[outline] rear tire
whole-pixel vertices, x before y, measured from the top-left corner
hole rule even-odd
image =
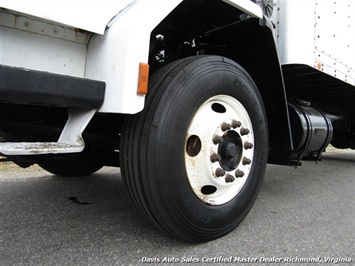
[[[197,56],[176,61],[155,73],[151,79],[145,107],[141,113],[128,117],[125,122],[122,133],[120,154],[121,172],[130,195],[138,209],[154,224],[176,238],[191,242],[202,242],[211,240],[227,234],[239,224],[251,209],[261,187],[267,161],[268,145],[267,122],[262,100],[254,83],[242,67],[230,60],[217,56]]]
[[[93,152],[89,152],[87,148],[81,153],[73,154],[47,155],[40,158],[37,163],[43,169],[55,175],[63,177],[74,177],[87,176],[92,174],[96,172],[101,169],[105,165],[97,158],[96,158]]]

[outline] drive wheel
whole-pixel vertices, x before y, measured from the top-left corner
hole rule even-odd
[[[151,80],[145,108],[141,113],[127,118],[122,134],[121,151],[121,171],[130,195],[136,205],[149,220],[174,237],[191,242],[199,242],[208,241],[226,234],[235,228],[244,218],[252,206],[260,190],[266,166],[268,147],[267,122],[262,100],[254,83],[242,67],[230,60],[217,56],[199,56],[180,60],[171,64],[154,74]]]
[[[81,153],[73,154],[49,155],[43,156],[38,159],[38,165],[43,169],[55,175],[63,177],[74,177],[85,176],[90,175],[101,169],[104,165],[99,159],[95,157],[93,153],[87,151],[87,149]]]

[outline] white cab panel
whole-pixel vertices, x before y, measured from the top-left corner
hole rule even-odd
[[[149,53],[150,35],[152,31],[182,0],[146,0],[135,2],[127,9],[125,13],[119,16],[106,32],[104,36],[94,35],[91,40],[88,47],[86,77],[92,79],[106,81],[106,92],[104,104],[98,112],[126,113],[137,113],[143,109],[145,97],[137,94],[137,90],[139,67],[139,62],[147,63]]]
[[[135,0],[56,0],[0,0],[0,7],[46,19],[46,20],[58,22],[72,27],[81,29],[100,34],[103,34],[107,25],[112,18],[128,5]]]
[[[55,24],[50,24],[30,16],[6,12],[0,9],[0,64],[5,65],[55,73],[79,77],[84,77],[86,57],[87,42],[90,36],[87,32],[75,30],[66,26]]]

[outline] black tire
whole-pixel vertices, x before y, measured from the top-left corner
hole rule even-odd
[[[262,100],[254,83],[242,67],[230,60],[219,56],[197,56],[177,61],[160,70],[151,77],[145,108],[141,113],[127,117],[122,132],[120,156],[122,176],[133,201],[140,211],[154,224],[172,236],[190,242],[202,242],[211,240],[227,234],[237,226],[249,212],[260,190],[266,166],[268,150],[268,137],[267,122]],[[236,114],[240,110],[247,115],[246,124],[249,120],[249,129],[243,128],[243,125],[232,119],[230,125],[222,125],[227,114]],[[224,117],[214,133],[208,127],[215,124],[205,118],[206,128],[198,117],[211,114],[218,120],[219,112]],[[209,151],[205,152],[205,146],[215,149],[216,153],[212,157]],[[195,186],[200,180],[206,185],[199,187]],[[208,173],[210,165],[214,168],[212,174]],[[251,139],[252,144],[247,142],[245,138]],[[196,136],[190,133],[194,130],[197,132]],[[197,165],[200,159],[204,165]],[[229,103],[233,107],[229,112]],[[251,155],[246,159],[248,151]],[[231,186],[224,190],[224,186]],[[241,172],[239,168],[246,169]],[[208,137],[204,137],[205,131]]]
[[[93,153],[87,152],[85,149],[82,153],[72,154],[49,155],[40,157],[36,163],[43,169],[55,175],[63,177],[74,177],[87,176],[92,174],[96,172],[101,169],[104,165],[100,160],[95,157]]]

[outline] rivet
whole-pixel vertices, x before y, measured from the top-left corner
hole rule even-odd
[[[83,38],[83,35],[79,32],[76,33],[76,37],[79,41],[80,40]]]

